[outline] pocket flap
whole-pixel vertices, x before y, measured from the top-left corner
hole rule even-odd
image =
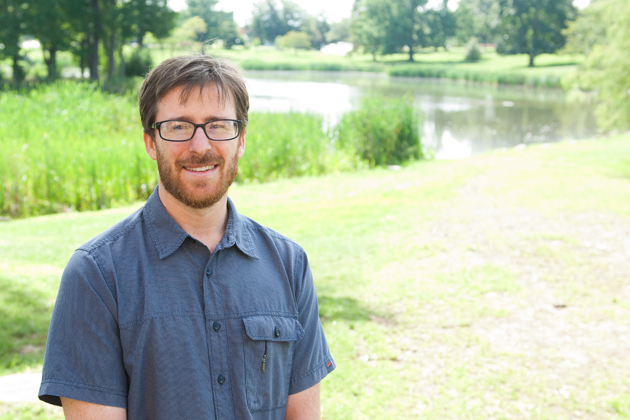
[[[265,316],[254,316],[243,318],[243,321],[246,332],[250,339],[254,340],[277,341],[297,341],[304,335],[304,331],[299,321],[295,319],[283,317]]]

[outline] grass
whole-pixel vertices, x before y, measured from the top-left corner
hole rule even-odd
[[[428,161],[412,164],[397,172],[380,169],[237,186],[230,191],[239,211],[297,240],[308,252],[320,301],[320,313],[338,369],[321,384],[324,419],[498,419],[515,418],[564,419],[568,418],[619,419],[630,417],[629,343],[630,301],[627,234],[630,228],[630,136],[626,136],[489,153],[462,161]],[[0,223],[0,263],[5,281],[0,288],[1,309],[11,302],[0,360],[0,373],[39,368],[50,313],[60,273],[73,248],[136,209],[127,207],[114,210],[54,215]],[[40,405],[0,405],[5,418],[47,418]],[[21,315],[20,305],[36,318]]]

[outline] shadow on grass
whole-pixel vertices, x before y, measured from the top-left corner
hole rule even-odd
[[[363,305],[356,299],[349,297],[333,297],[324,295],[319,297],[319,312],[322,322],[329,322],[337,320],[356,321],[371,321],[376,317],[383,317],[383,315],[379,314]]]
[[[537,64],[532,68],[548,68],[559,67],[574,66],[579,64],[581,63],[575,62],[567,62],[565,63],[559,63],[541,64]],[[530,67],[524,66],[528,69]]]
[[[43,357],[52,308],[44,292],[40,290],[26,281],[8,277],[0,274],[0,374],[5,374],[21,370],[26,367],[43,363]]]

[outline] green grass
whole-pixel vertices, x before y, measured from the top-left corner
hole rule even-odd
[[[627,234],[630,227],[630,136],[610,138],[491,153],[461,161],[428,161],[412,164],[397,172],[379,169],[236,186],[230,191],[239,211],[297,240],[308,252],[320,301],[320,314],[338,369],[322,383],[323,419],[496,419],[515,418],[564,419],[568,418],[623,419],[630,414],[629,343],[623,340],[630,322]],[[131,212],[137,207],[103,211],[53,215],[0,223],[0,263],[5,281],[0,288],[1,308],[9,302],[0,367],[2,373],[38,368],[52,304],[62,268],[75,247]],[[7,418],[45,418],[36,405],[0,406]]]

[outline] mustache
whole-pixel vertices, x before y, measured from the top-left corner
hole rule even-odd
[[[200,166],[208,166],[219,165],[224,163],[224,158],[217,154],[212,153],[212,151],[207,151],[204,155],[200,156],[194,156],[184,159],[178,159],[175,163],[179,166],[184,166],[184,167],[193,165]]]

